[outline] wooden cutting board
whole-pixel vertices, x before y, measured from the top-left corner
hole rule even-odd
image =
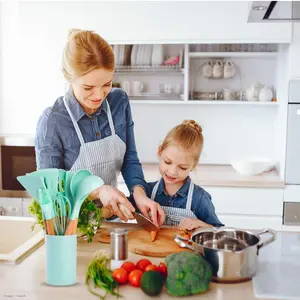
[[[185,248],[181,248],[174,240],[174,236],[177,234],[182,234],[182,230],[175,228],[161,228],[157,236],[156,240],[152,243],[150,232],[143,230],[139,230],[133,231],[128,233],[128,250],[134,253],[146,256],[157,257],[165,257],[170,254],[179,252],[184,251],[192,251]]]
[[[103,228],[103,229],[98,230],[97,235],[98,233],[98,241],[101,243],[109,244],[110,242],[110,231],[107,229]]]

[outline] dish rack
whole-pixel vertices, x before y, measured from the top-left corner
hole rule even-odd
[[[117,65],[115,71],[117,73],[123,73],[142,72],[163,72],[182,73],[184,71],[179,64],[175,65],[161,65],[157,66],[149,65],[137,65],[129,66]]]

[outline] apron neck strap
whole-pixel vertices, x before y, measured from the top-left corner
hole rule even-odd
[[[113,121],[111,112],[110,107],[106,98],[105,100],[107,107],[107,114],[110,128],[112,135],[115,135],[115,130]]]
[[[160,183],[162,179],[160,179],[155,185],[152,191],[151,195],[151,199],[154,200],[155,200],[155,197]]]
[[[193,184],[192,179],[190,183],[187,199],[186,208],[186,209],[191,210],[192,202],[193,193],[194,189],[194,182]]]
[[[65,106],[70,117],[74,126],[75,130],[80,141],[81,145],[84,145],[85,142],[77,122],[74,117],[70,109],[69,105],[65,96],[64,95],[63,99]]]
[[[193,193],[194,189],[194,184],[191,180],[187,197],[186,208],[186,209],[191,210],[192,202]],[[162,177],[155,185],[152,191],[151,195],[151,199],[154,200],[160,183],[162,179]]]

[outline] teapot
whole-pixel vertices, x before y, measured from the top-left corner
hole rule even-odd
[[[265,102],[270,101],[271,101],[273,97],[273,93],[271,89],[266,87],[265,85],[264,87],[260,89],[259,96],[259,101]]]
[[[257,83],[258,84],[251,84],[249,88],[246,89],[246,99],[249,101],[258,101],[259,99],[259,93],[261,89],[263,86],[261,84]]]

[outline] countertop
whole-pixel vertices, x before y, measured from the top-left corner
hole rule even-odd
[[[4,264],[0,264],[0,299],[19,299],[38,300],[42,299],[46,300],[59,299],[65,300],[84,299],[98,299],[90,293],[84,283],[87,267],[95,252],[99,250],[109,251],[109,244],[100,244],[96,235],[91,244],[84,241],[78,241],[77,254],[77,284],[69,287],[55,287],[49,286],[44,282],[45,278],[45,249],[44,245],[39,248],[24,260],[16,265]],[[185,299],[201,299],[206,300],[210,299],[219,300],[249,300],[258,299],[254,297],[252,280],[245,283],[229,284],[222,284],[210,283],[210,288],[205,294],[186,297]],[[120,292],[124,297],[124,299],[153,299],[153,297],[148,297],[142,292],[140,288],[135,288],[128,284],[120,287]],[[129,252],[129,260],[135,262],[144,257]],[[164,290],[157,299],[176,299],[168,295]],[[154,263],[158,263],[164,259],[159,258],[149,258]],[[133,226],[132,224],[122,224],[129,228]],[[114,296],[110,296],[106,299],[116,299]]]
[[[274,169],[268,172],[253,176],[246,176],[241,174],[237,172],[229,165],[223,165],[201,164],[190,174],[195,184],[202,186],[243,187],[271,188],[283,188],[285,184],[276,170]],[[156,181],[161,177],[158,168],[158,164],[142,164],[142,166],[145,178],[147,182]],[[121,175],[118,180],[120,183],[124,181]]]

